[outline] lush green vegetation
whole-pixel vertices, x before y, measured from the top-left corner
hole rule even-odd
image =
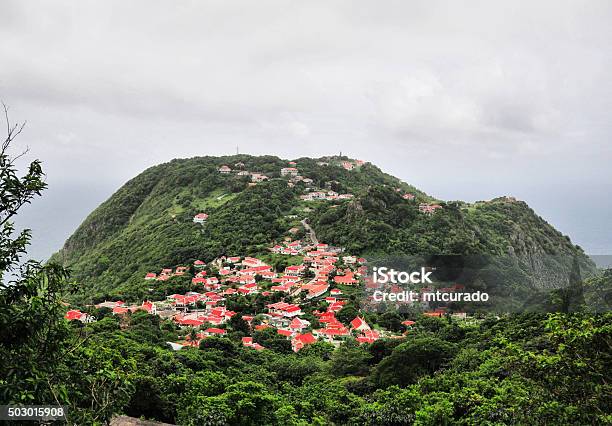
[[[66,271],[59,266],[29,263],[20,271],[16,270],[28,243],[28,231],[16,235],[9,219],[44,188],[40,166],[36,161],[21,179],[4,149],[0,155],[2,208],[0,242],[0,275],[15,273],[15,278],[0,288],[0,404],[66,404],[69,424],[105,424],[116,413],[190,425],[295,425],[328,424],[381,425],[498,424],[612,424],[612,314],[518,315],[458,322],[448,318],[419,318],[403,337],[360,346],[350,338],[337,349],[321,341],[293,354],[287,340],[270,329],[253,333],[254,340],[268,348],[262,352],[243,347],[240,343],[249,326],[237,316],[228,324],[228,337],[204,339],[200,346],[173,352],[165,342],[194,335],[193,330],[178,330],[174,323],[140,312],[117,317],[106,308],[93,311],[98,321],[87,325],[64,321],[61,297],[70,291],[111,292],[114,285],[130,288],[130,280],[163,264],[179,264],[197,257],[211,258],[223,253],[258,251],[285,232],[285,212],[298,208],[295,192],[276,180],[247,190],[243,182],[218,176],[215,172],[219,159],[194,159],[153,168],[126,185],[87,219],[57,258],[73,265],[78,288],[69,288]],[[373,190],[356,184],[357,178],[350,189],[361,197],[360,205],[383,223],[394,218],[403,227],[403,215],[384,205],[380,213],[367,206]],[[368,314],[368,321],[402,332],[400,313]],[[193,213],[211,201],[211,221],[202,228],[189,222]],[[280,160],[243,158],[244,163],[262,161],[251,165],[273,176]],[[339,204],[336,225],[360,209],[351,202]],[[189,287],[189,281],[178,278],[163,284],[162,292]],[[337,316],[346,322],[357,310],[355,297]],[[318,211],[315,217],[323,232],[332,232],[324,212]],[[432,220],[444,228],[446,220],[464,213],[452,210]],[[233,194],[232,203],[219,203],[219,187]],[[257,301],[245,299],[230,307],[241,312]],[[396,204],[406,215],[421,223],[410,205]],[[588,285],[605,287],[612,273],[608,272]],[[500,248],[492,238],[473,243],[486,248]],[[454,246],[449,243],[436,243],[442,251]],[[353,248],[366,250],[362,239]],[[543,228],[542,235],[555,236]],[[338,240],[345,236],[326,236]]]
[[[594,267],[582,251],[532,211],[525,203],[509,201],[503,198],[468,206],[460,202],[441,203],[444,208],[430,216],[417,211],[419,203],[436,201],[424,193],[368,164],[348,172],[337,164],[345,157],[296,160],[301,175],[313,179],[315,187],[356,195],[353,200],[310,202],[298,201],[305,188],[301,182],[291,189],[280,175],[280,169],[288,163],[275,157],[254,157],[242,155],[229,157],[201,157],[173,161],[147,170],[126,184],[89,216],[53,259],[70,269],[81,290],[72,300],[96,301],[126,296],[142,288],[142,277],[148,272],[188,264],[197,259],[208,261],[222,255],[266,255],[266,247],[279,240],[303,218],[308,217],[322,241],[346,247],[348,252],[359,255],[410,254],[512,255],[524,260],[527,270],[512,271],[514,275],[538,276],[556,268],[570,268],[560,261],[533,271],[534,258],[555,255],[564,256],[571,261],[576,256],[580,258],[583,270],[590,271]],[[272,180],[248,187],[248,177],[218,174],[218,168],[225,164],[237,170],[265,173]],[[192,223],[193,215],[203,211],[210,215],[204,226]],[[402,193],[413,193],[416,198],[410,201],[401,198]],[[318,165],[322,160],[329,165]]]
[[[540,316],[528,315],[486,320],[467,324],[443,319],[420,318],[404,339],[384,340],[361,346],[349,340],[337,350],[325,343],[316,343],[295,354],[291,352],[288,341],[272,332],[255,333],[255,339],[269,349],[262,351],[242,347],[238,341],[243,334],[239,327],[226,338],[207,338],[199,347],[173,352],[163,342],[178,337],[174,325],[142,312],[134,314],[123,320],[97,312],[101,320],[86,327],[77,322],[55,325],[62,333],[51,355],[55,361],[46,379],[50,382],[28,387],[29,370],[21,370],[18,383],[2,387],[5,401],[33,401],[53,403],[56,397],[71,408],[72,420],[82,424],[107,419],[113,412],[183,424],[260,424],[264,425],[349,424],[387,425],[392,424],[603,424],[611,421],[612,395],[610,384],[612,315],[592,316],[581,314]]]
[[[575,246],[565,237],[533,212],[524,202],[511,201],[501,198],[467,207],[461,202],[441,203],[444,207],[431,216],[418,212],[418,206],[422,199],[406,201],[390,186],[369,187],[365,193],[355,200],[332,209],[323,204],[311,215],[313,224],[322,239],[347,247],[348,251],[363,254],[395,253],[412,254],[475,254],[505,255],[509,253],[524,254],[569,255],[580,254],[581,250]]]

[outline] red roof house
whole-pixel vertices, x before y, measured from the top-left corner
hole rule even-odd
[[[83,314],[83,313],[78,310],[70,310],[65,314],[65,318],[70,321],[75,320],[80,320],[80,319]]]
[[[292,340],[292,348],[294,352],[298,352],[301,349],[306,345],[315,343],[317,340],[314,336],[314,335],[310,333],[305,333],[307,334],[297,334]]]
[[[353,330],[363,331],[371,329],[369,325],[359,316],[355,318],[350,323]]]

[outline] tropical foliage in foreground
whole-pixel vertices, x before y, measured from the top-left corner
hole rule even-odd
[[[519,315],[470,323],[434,318],[421,318],[404,339],[382,340],[361,346],[350,340],[335,350],[327,343],[316,343],[294,354],[283,337],[262,333],[256,339],[271,349],[257,351],[240,345],[241,330],[222,338],[209,337],[198,347],[173,351],[163,342],[177,339],[175,325],[140,311],[122,319],[99,311],[100,321],[84,326],[78,322],[68,324],[56,316],[52,341],[41,347],[36,340],[14,344],[2,341],[0,369],[13,372],[0,382],[2,402],[59,403],[70,405],[70,420],[79,424],[105,421],[115,413],[185,424],[276,424],[280,425],[335,424],[604,424],[611,421],[612,393],[609,377],[612,365],[612,315],[577,314]],[[24,300],[18,304],[22,312],[35,310]]]

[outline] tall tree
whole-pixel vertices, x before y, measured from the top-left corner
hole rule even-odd
[[[43,265],[34,261],[21,261],[30,240],[31,231],[27,229],[17,232],[13,220],[23,206],[39,195],[46,186],[40,161],[36,160],[31,162],[24,173],[20,176],[17,162],[27,151],[17,155],[10,155],[11,144],[22,131],[25,123],[11,125],[7,107],[3,104],[7,135],[0,148],[0,399],[3,403],[16,402],[59,403],[63,389],[53,384],[53,369],[59,361],[60,346],[68,331],[65,323],[62,319],[59,293],[66,277],[65,271],[57,265]]]

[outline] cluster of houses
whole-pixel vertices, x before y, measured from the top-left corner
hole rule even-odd
[[[280,173],[281,177],[288,177],[289,179],[287,183],[289,187],[293,187],[299,182],[303,183],[307,189],[311,188],[313,183],[314,183],[313,179],[305,177],[299,174],[299,171],[296,166],[296,162],[289,162],[289,167],[281,168]]]
[[[119,315],[128,313],[128,312],[132,313],[141,310],[153,315],[157,315],[157,308],[156,303],[146,300],[139,305],[128,305],[123,301],[107,301],[95,305],[96,308],[107,308],[111,310],[113,314]],[[81,310],[71,309],[65,314],[65,318],[70,321],[76,320],[85,323],[91,323],[96,321],[96,318],[92,315],[79,311]]]
[[[419,211],[425,214],[429,214],[429,215],[433,214],[437,210],[442,208],[442,206],[438,204],[419,203]]]
[[[261,182],[265,181],[270,178],[264,174],[259,172],[255,172],[244,170],[245,165],[241,162],[234,164],[235,170],[226,165],[222,165],[222,166],[218,168],[218,172],[223,175],[229,175],[234,173],[238,176],[250,176],[251,181],[250,185],[254,185]]]
[[[165,300],[153,302],[146,300],[140,304],[127,305],[124,301],[107,301],[97,304],[95,308],[108,308],[117,316],[140,310],[172,320],[181,328],[194,329],[196,333],[189,333],[182,341],[170,343],[173,348],[179,349],[185,346],[198,346],[201,341],[211,336],[222,336],[228,333],[226,325],[235,315],[240,315],[252,332],[271,328],[291,342],[292,349],[297,352],[305,346],[322,340],[337,345],[347,338],[354,338],[360,343],[371,343],[383,337],[396,338],[402,335],[371,327],[360,315],[345,325],[336,316],[346,303],[342,288],[365,282],[366,291],[377,286],[366,273],[365,259],[343,254],[342,248],[332,247],[324,243],[310,244],[298,240],[284,242],[270,248],[270,252],[292,256],[302,256],[301,263],[287,266],[281,271],[276,271],[259,258],[233,256],[218,258],[208,265],[197,259],[193,264],[194,275],[191,282],[203,290],[168,295]],[[280,294],[282,300],[265,304],[262,312],[240,313],[227,309],[226,302],[237,296],[259,294],[264,297]],[[185,275],[190,269],[184,265],[173,269],[164,267],[159,274],[151,272],[145,275],[144,280],[165,280],[171,277]],[[69,310],[66,315],[66,319],[92,323],[96,318],[77,310]],[[241,338],[243,346],[263,351],[263,346],[254,341],[252,335]],[[441,317],[448,314],[447,308],[438,308],[424,315]],[[308,312],[316,318],[319,325],[315,327],[304,317]],[[451,292],[462,290],[464,286],[457,285],[437,290]],[[404,321],[403,325],[409,329],[414,321]],[[319,309],[308,309],[312,304],[315,300]],[[423,288],[422,293],[431,292],[432,288]],[[464,319],[465,313],[452,314]],[[214,272],[207,276],[206,266]],[[398,292],[402,290],[390,288],[390,292]],[[428,303],[423,301],[422,306],[427,309]],[[370,295],[364,306],[372,301]],[[321,301],[326,309],[320,309]]]
[[[430,215],[434,213],[439,209],[443,209],[441,205],[433,203],[432,204],[428,203],[420,203],[418,207],[419,211],[422,213]],[[412,201],[416,199],[415,195],[411,193],[404,193],[401,195],[404,200]],[[400,188],[395,188],[395,191],[400,193],[404,191]]]
[[[365,164],[365,161],[361,160],[356,160],[354,161],[342,161],[340,164],[341,168],[342,167],[346,170],[352,170],[357,167],[359,167]]]
[[[217,169],[220,174],[225,175],[229,175],[234,173],[238,176],[250,176],[253,184],[267,180],[270,178],[262,173],[244,170],[245,165],[241,162],[235,164],[233,169],[227,165],[223,165]],[[280,173],[281,177],[289,177],[290,179],[288,183],[291,188],[295,183],[302,182],[308,186],[314,183],[312,179],[299,175],[299,171],[296,162],[290,161],[287,167],[281,168]],[[353,161],[342,161],[337,164],[346,170],[352,170],[365,164],[365,161],[361,160],[357,160]],[[323,166],[330,165],[326,162],[317,162],[318,165]]]
[[[411,201],[415,199],[416,197],[414,194],[410,193],[404,193],[401,195],[403,199]],[[395,188],[395,191],[399,193],[403,192],[404,191],[400,188]]]
[[[288,187],[293,187],[299,182],[303,183],[306,189],[309,190],[313,188],[313,183],[314,183],[313,179],[305,177],[300,175],[290,177],[287,183]]]
[[[301,256],[300,263],[288,266],[278,271],[258,258],[233,256],[218,258],[208,265],[197,259],[193,264],[192,283],[202,290],[167,296],[165,300],[152,302],[147,300],[139,304],[128,305],[122,301],[108,301],[98,304],[96,308],[108,308],[117,316],[140,310],[174,321],[179,327],[196,330],[181,341],[171,343],[174,348],[198,345],[201,340],[213,336],[220,336],[227,333],[226,325],[230,319],[239,313],[227,309],[226,302],[237,297],[258,294],[264,297],[278,295],[271,300],[281,300],[266,304],[262,312],[241,313],[241,318],[248,323],[253,332],[271,327],[280,335],[290,340],[293,351],[298,351],[306,345],[322,340],[338,345],[343,340],[352,336],[362,343],[371,342],[383,336],[390,337],[391,333],[372,329],[362,317],[357,317],[349,324],[344,324],[335,317],[346,303],[341,287],[357,285],[366,273],[365,259],[343,254],[343,249],[322,243],[314,244],[297,240],[284,242],[269,248],[271,252],[291,256]],[[147,281],[160,281],[187,274],[191,268],[185,266],[173,268],[163,268],[160,273],[150,272],[143,277]],[[71,310],[66,315],[67,319],[89,322],[96,319],[79,311]],[[245,336],[242,341],[244,346],[259,350],[265,349],[253,340],[253,336]],[[320,324],[315,329],[304,316],[308,313],[315,316]],[[321,306],[321,302],[326,309],[311,310],[310,306]]]
[[[351,199],[355,195],[348,193],[340,194],[331,190],[323,190],[313,187],[314,180],[300,175],[296,162],[290,161],[287,167],[280,168],[280,176],[288,179],[287,183],[289,187],[293,187],[299,182],[304,183],[306,193],[299,198],[304,201],[333,200]],[[233,169],[226,165],[219,167],[218,172],[221,174],[228,175],[234,173],[238,176],[251,176],[251,185],[270,179],[265,174],[243,170],[245,164],[241,163],[235,164],[236,169]],[[364,164],[364,160],[357,160],[353,161],[343,161],[338,164],[346,170],[351,170]],[[196,216],[193,222],[202,223],[207,219],[201,219]],[[322,162],[318,162],[319,165],[328,165],[328,163]]]
[[[147,273],[144,279],[148,281],[152,280],[161,281],[165,281],[172,277],[177,276],[183,276],[188,272],[189,268],[185,266],[179,266],[174,270],[171,268],[166,268],[162,269],[160,273],[158,274],[151,272]]]
[[[352,199],[355,195],[347,193],[345,194],[339,194],[334,191],[326,191],[316,190],[302,195],[300,195],[300,199],[304,201],[331,200],[335,200]]]
[[[365,271],[365,259],[341,255],[342,249],[322,244],[311,245],[298,241],[288,241],[270,248],[270,252],[288,255],[303,256],[302,263],[285,267],[282,271],[276,271],[260,259],[252,257],[224,257],[211,263],[217,270],[215,277],[206,277],[205,271],[201,271],[193,277],[192,282],[203,287],[203,292],[190,292],[183,295],[170,295],[162,304],[174,311],[173,320],[181,327],[207,328],[197,336],[199,340],[176,342],[187,346],[199,344],[201,339],[220,334],[221,327],[237,313],[226,309],[224,305],[227,300],[242,295],[260,294],[265,297],[281,293],[281,301],[265,305],[264,311],[241,316],[254,331],[270,328],[276,329],[277,333],[290,340],[293,350],[297,351],[306,345],[323,339],[337,345],[346,337],[355,336],[359,342],[371,342],[381,337],[382,333],[371,329],[361,318],[356,318],[350,325],[344,325],[334,317],[340,311],[346,302],[342,297],[344,292],[337,286],[357,285]],[[327,307],[324,312],[312,311],[323,327],[312,329],[309,321],[304,318],[304,307],[314,300],[324,301]],[[243,338],[243,346],[260,350],[264,348],[253,341],[252,335]],[[261,323],[253,326],[255,315]]]
[[[365,160],[356,160],[354,161],[345,161],[335,162],[333,163],[347,170],[352,170],[365,164]],[[330,163],[321,161],[316,163],[318,164],[316,165],[323,166],[329,166]]]
[[[282,177],[289,176],[288,186],[293,187],[298,182],[304,183],[306,187],[305,190],[306,193],[300,196],[300,199],[304,201],[313,201],[324,200],[331,201],[335,200],[352,199],[355,195],[348,193],[341,194],[332,190],[327,190],[327,191],[312,187],[313,180],[306,177],[300,176],[294,162],[289,163],[290,167],[282,168],[280,173]],[[354,162],[345,161],[341,163],[342,167],[348,170],[352,170],[353,168],[364,164],[363,160],[357,160]],[[327,165],[327,163],[319,162],[318,165]]]

